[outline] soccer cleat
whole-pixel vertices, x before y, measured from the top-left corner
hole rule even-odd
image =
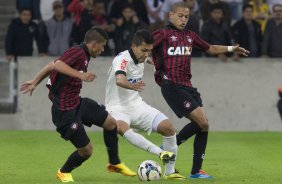
[[[107,167],[107,171],[110,172],[120,173],[126,176],[136,176],[136,173],[134,172],[125,165],[122,163],[116,165],[108,164]]]
[[[61,169],[59,169],[56,174],[57,179],[61,181],[62,182],[74,182],[73,178],[71,174],[72,173],[63,173],[59,170]]]
[[[190,179],[212,179],[213,177],[209,175],[203,170],[201,169],[198,173],[191,175],[190,174]]]
[[[160,153],[159,157],[163,163],[164,164],[169,162],[170,161],[175,161],[176,155],[174,153],[166,151],[164,151]]]
[[[163,175],[164,179],[169,180],[186,180],[186,177],[185,177],[181,175],[176,171],[177,172],[166,175],[166,174]]]

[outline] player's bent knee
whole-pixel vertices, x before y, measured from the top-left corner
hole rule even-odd
[[[119,126],[118,124],[117,129],[117,133],[121,135],[122,137],[124,133],[122,130]]]
[[[209,129],[209,124],[207,120],[205,121],[201,124],[202,131],[208,131]]]
[[[93,151],[93,147],[91,143],[88,144],[88,145],[83,148],[79,148],[78,151],[79,155],[83,157],[83,158],[87,158],[91,157]]]
[[[117,127],[116,120],[111,116],[109,114],[105,121],[102,127],[107,130],[112,130]]]
[[[130,128],[130,127],[126,122],[122,121],[116,121],[117,125],[117,129],[118,135],[119,133],[122,137],[126,131],[127,132]]]
[[[168,127],[164,129],[163,130],[161,133],[163,136],[171,136],[175,135],[175,132],[173,128],[169,127]]]
[[[172,125],[169,121],[165,121],[161,123],[160,123],[157,129],[158,133],[159,133],[164,136],[171,136],[175,135],[175,131]]]

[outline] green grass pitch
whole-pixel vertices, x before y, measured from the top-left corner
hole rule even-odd
[[[209,139],[204,165],[204,169],[215,178],[211,180],[199,180],[173,181],[160,180],[152,183],[166,183],[213,184],[282,184],[282,132],[210,132]],[[55,131],[0,131],[0,184],[48,184],[61,183],[55,179],[55,172],[64,162],[74,148],[70,143],[63,140],[59,136]],[[73,176],[76,184],[91,184],[95,183],[104,184],[108,184],[112,183],[119,184],[140,183],[138,177],[126,177],[121,175],[106,172],[105,167],[107,163],[107,155],[103,141],[101,132],[88,132],[94,147],[94,152],[91,158],[80,167],[73,171]],[[157,157],[133,146],[126,142],[123,138],[119,137],[120,153],[121,158],[131,169],[136,170],[139,164],[144,160],[151,159],[160,162]],[[176,165],[182,174],[187,176],[191,169],[193,138],[179,147],[179,152]],[[161,144],[161,135],[153,134],[148,138],[158,145]]]

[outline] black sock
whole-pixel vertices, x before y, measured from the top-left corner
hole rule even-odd
[[[105,130],[104,128],[104,141],[107,148],[107,150],[109,158],[109,163],[115,165],[120,163],[120,160],[118,156],[118,141],[117,132],[117,128],[116,128],[112,130]]]
[[[83,162],[87,160],[89,158],[84,158],[79,155],[77,150],[71,154],[63,166],[60,170],[61,172],[65,173],[69,173],[74,169],[80,166]]]
[[[201,131],[201,129],[197,123],[196,122],[192,122],[188,124],[183,127],[181,131],[180,131],[176,137],[177,139],[177,145],[179,145],[186,141],[188,138],[192,137],[192,136],[200,131]]]
[[[202,167],[202,165],[206,148],[208,136],[208,132],[198,132],[195,137],[194,144],[194,149],[193,164],[191,174],[195,174],[199,172],[199,171]]]

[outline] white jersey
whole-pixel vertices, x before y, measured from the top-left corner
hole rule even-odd
[[[132,83],[136,83],[142,79],[144,71],[144,63],[137,63],[137,61],[134,61],[135,56],[133,55],[132,51],[126,50],[126,51],[119,53],[114,59],[110,68],[108,72],[106,87],[106,91],[105,104],[108,111],[113,111],[117,109],[120,110],[124,110],[132,108],[137,105],[144,103],[138,91],[123,88],[116,85],[116,72],[120,72],[125,74],[128,81]]]

